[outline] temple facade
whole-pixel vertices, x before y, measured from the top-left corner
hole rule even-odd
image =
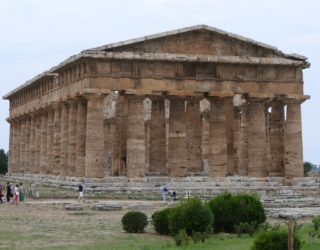
[[[139,179],[149,176],[185,177],[192,176],[224,177],[228,176],[269,177],[283,177],[289,179],[303,177],[303,164],[301,122],[301,105],[309,96],[304,95],[302,70],[310,66],[305,57],[295,54],[286,54],[271,46],[208,26],[199,25],[86,50],[69,58],[58,65],[32,79],[4,96],[10,103],[10,114],[7,120],[10,124],[9,161],[9,174],[34,174],[86,178],[101,178],[117,176]]]

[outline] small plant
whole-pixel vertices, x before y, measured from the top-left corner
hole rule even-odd
[[[257,234],[254,240],[254,243],[251,249],[252,250],[283,250],[288,249],[288,233],[286,229],[278,227],[279,228],[273,228],[269,229],[266,231],[262,231]],[[294,236],[294,250],[300,250],[301,248],[301,242],[295,233]]]
[[[188,236],[187,232],[183,229],[181,230],[180,230],[178,234],[174,237],[174,239],[176,246],[187,246],[191,244],[192,240],[193,239],[189,236]]]
[[[199,232],[201,233],[206,232],[209,230],[211,231],[213,220],[213,215],[210,209],[207,204],[203,204],[201,200],[197,198],[193,198],[182,202],[168,215],[169,221],[169,230],[170,234],[174,236],[178,234],[181,230],[185,230],[188,235],[191,236],[193,232]]]
[[[147,217],[144,213],[137,211],[130,211],[123,216],[121,222],[122,222],[122,226],[125,231],[131,233],[143,233],[145,228],[147,225],[148,224]]]
[[[313,227],[317,232],[320,228],[320,216],[317,216],[312,219]]]
[[[246,222],[240,222],[240,223],[234,226],[234,231],[237,233],[238,237],[241,237],[242,234],[249,234],[251,237],[254,234],[257,228],[257,223],[255,222],[250,223]]]
[[[162,235],[168,235],[169,233],[168,217],[171,212],[172,214],[172,212],[174,208],[167,208],[162,210],[154,212],[152,216],[152,223],[154,227],[156,232]]]

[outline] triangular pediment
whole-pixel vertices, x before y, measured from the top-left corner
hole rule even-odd
[[[280,51],[275,47],[258,42],[251,39],[230,33],[211,27],[204,25],[199,25],[182,29],[162,33],[145,37],[107,45],[92,49],[90,50],[96,50],[110,52],[132,52],[155,53],[168,53],[192,55],[228,56],[240,56],[263,57],[270,57],[274,56],[279,57],[289,57]]]

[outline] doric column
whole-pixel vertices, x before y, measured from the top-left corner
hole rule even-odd
[[[248,163],[249,161],[248,150],[249,122],[249,111],[248,104],[246,103],[241,106],[240,126],[239,143],[239,161],[238,174],[241,176],[247,176],[248,174]]]
[[[240,108],[238,107],[234,107],[234,111],[233,128],[234,146],[234,174],[239,174],[239,168],[240,150],[240,135],[241,117]]]
[[[35,152],[34,169],[34,173],[40,173],[40,156],[41,138],[41,117],[39,112],[37,112],[35,118]]]
[[[77,116],[77,126],[76,143],[77,147],[76,154],[76,176],[79,177],[84,177],[85,175],[85,155],[86,135],[86,131],[87,111],[87,105],[86,100],[81,99],[78,103]]]
[[[302,137],[301,114],[301,103],[297,101],[286,101],[287,107],[287,117],[285,125],[285,168],[284,175],[287,180],[298,177],[303,177],[303,158]]]
[[[203,171],[205,175],[208,175],[209,160],[210,156],[209,137],[210,117],[210,112],[203,112],[202,115],[202,126],[201,130],[202,142],[202,155],[203,167]]]
[[[209,140],[210,149],[209,168],[209,175],[216,177],[225,177],[227,174],[228,155],[227,152],[227,134],[226,115],[225,102],[225,98],[210,98],[211,105],[210,112],[210,117]]]
[[[47,174],[47,167],[48,169],[47,160],[47,114],[46,110],[43,110],[41,116],[41,137],[40,156],[40,173],[43,174]]]
[[[201,138],[201,129],[200,106],[200,99],[198,98],[189,97],[187,100],[186,118],[187,134],[187,154],[188,172],[192,172],[194,174],[199,174],[202,170],[202,161]]]
[[[227,174],[228,176],[232,175],[231,176],[235,174],[234,159],[234,112],[233,99],[231,98],[226,98],[225,103],[225,113],[226,119],[227,147]]]
[[[169,175],[175,177],[182,177],[187,176],[187,149],[186,126],[185,98],[175,97],[170,97],[170,108],[169,127],[168,150],[168,155]]]
[[[267,149],[266,126],[265,104],[265,100],[257,98],[250,98],[249,103],[249,129],[248,154],[249,158],[248,167],[248,175],[252,177],[267,177]]]
[[[13,173],[20,173],[21,165],[21,118],[19,117],[16,122],[16,142],[15,140],[16,147],[15,145],[16,153],[16,162],[14,171],[16,171]]]
[[[280,101],[274,101],[272,104],[271,118],[270,137],[270,147],[269,172],[269,176],[276,176],[278,177],[283,176],[284,172],[284,104]]]
[[[66,102],[62,104],[61,117],[61,137],[60,156],[60,175],[65,176],[67,176],[68,160],[68,134],[69,114],[69,106]]]
[[[145,175],[145,140],[144,115],[143,102],[144,98],[143,96],[129,95],[127,96],[128,102],[128,119],[127,142],[127,177],[131,178],[140,177],[144,177]]]
[[[47,170],[48,174],[53,174],[53,169],[55,166],[53,159],[54,159],[54,117],[54,111],[53,107],[49,107],[48,110],[47,132],[47,162],[48,167]]]
[[[126,175],[126,152],[127,134],[128,112],[128,101],[126,96],[120,95],[117,101],[116,106],[113,137],[113,144],[112,167],[112,175],[117,176]]]
[[[76,149],[77,133],[76,135],[77,129],[77,121],[78,105],[78,101],[76,100],[72,100],[70,101],[69,102],[69,111],[68,132],[68,162],[67,167],[68,165],[67,172],[67,176],[75,176],[76,168]]]
[[[85,177],[98,178],[102,178],[105,176],[104,161],[104,141],[103,130],[104,126],[103,107],[103,98],[106,96],[97,94],[91,93],[93,94],[86,94],[87,102],[87,111],[86,134],[85,173]]]
[[[54,122],[54,129],[53,127],[54,132],[53,139],[53,166],[52,173],[55,175],[60,175],[62,174],[61,163],[60,153],[61,145],[61,119],[62,109],[62,105],[58,104],[57,103],[54,107],[54,119],[53,124]]]
[[[16,147],[17,139],[16,141],[17,136],[16,125],[16,120],[10,119],[10,131],[9,150],[9,158],[8,173],[10,174],[15,172],[16,166]]]
[[[31,118],[30,116],[26,116],[26,120],[25,137],[25,173],[30,173],[30,166],[31,166],[30,162],[31,152],[30,146],[31,144],[30,139],[31,131],[30,133],[31,122]]]
[[[105,172],[106,176],[112,176],[112,157],[113,141],[112,143],[113,137],[113,130],[114,132],[113,123],[113,119],[109,119],[104,121],[104,143],[105,161],[105,167],[106,171]]]
[[[153,97],[152,100],[151,112],[150,129],[150,140],[149,163],[149,171],[150,175],[158,174],[163,175],[168,175],[167,165],[166,134],[166,128],[165,107],[165,103],[163,98],[159,97]]]
[[[35,113],[31,113],[30,124],[30,173],[35,173],[35,145],[36,139],[35,141],[36,129],[36,117]]]
[[[24,173],[25,169],[25,158],[26,154],[25,149],[26,144],[25,143],[25,135],[26,123],[25,116],[21,116],[23,117],[20,117],[20,130],[19,134],[20,140],[20,158],[19,173]]]

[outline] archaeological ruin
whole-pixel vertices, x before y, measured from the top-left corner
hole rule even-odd
[[[10,124],[9,161],[9,175],[26,175],[56,177],[70,177],[103,180],[124,177],[132,181],[143,181],[151,177],[181,178],[196,177],[217,178],[221,179],[236,176],[252,178],[269,178],[278,177],[288,181],[303,176],[301,105],[309,97],[303,93],[303,70],[310,66],[306,57],[295,54],[285,54],[275,47],[204,25],[199,25],[103,46],[86,50],[65,60],[58,65],[40,74],[3,97],[10,102],[10,114],[7,120]]]

